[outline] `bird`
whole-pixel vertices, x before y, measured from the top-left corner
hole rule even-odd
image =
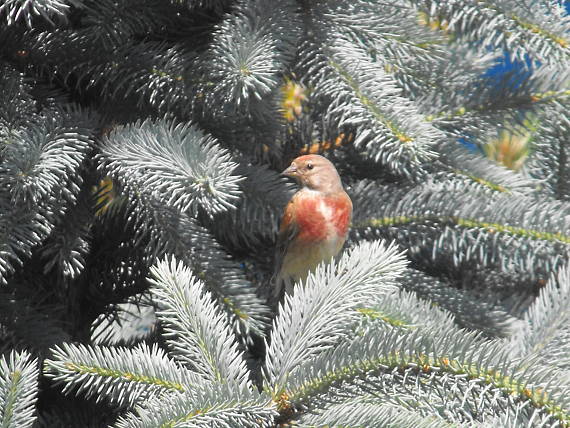
[[[283,299],[285,293],[292,294],[295,283],[306,279],[309,273],[314,271],[321,262],[330,263],[338,254],[346,241],[352,217],[352,201],[345,191],[340,177],[334,165],[326,158],[320,155],[311,154],[296,157],[282,174],[296,180],[301,187],[291,198],[285,208],[282,216],[276,244],[274,277],[272,291],[272,302],[274,306]]]

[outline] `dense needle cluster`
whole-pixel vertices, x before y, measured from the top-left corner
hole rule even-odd
[[[570,272],[568,265],[570,238],[570,19],[558,0],[0,0],[0,427],[346,427],[570,427]],[[272,278],[280,217],[295,188],[279,173],[299,155],[322,154],[335,165],[354,207],[348,239],[338,259],[296,282],[275,309],[265,291]],[[505,60],[515,67],[500,71]]]

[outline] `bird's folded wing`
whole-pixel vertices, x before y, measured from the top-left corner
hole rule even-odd
[[[271,281],[271,285],[273,288],[270,299],[274,301],[275,304],[280,301],[283,296],[285,290],[284,283],[284,278],[282,278],[281,273],[283,262],[289,246],[295,239],[299,232],[295,219],[294,198],[287,204],[282,218],[278,235],[274,257],[274,274]]]

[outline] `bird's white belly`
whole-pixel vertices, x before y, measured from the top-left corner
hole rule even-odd
[[[326,229],[326,235],[325,239],[309,244],[304,251],[289,251],[284,260],[284,269],[294,281],[305,280],[309,272],[313,272],[320,263],[325,262],[331,262],[341,249],[345,240],[345,236],[339,236],[335,228],[333,219],[334,213],[333,208],[328,205],[322,200],[317,207],[319,212],[323,217],[325,221],[323,222]]]
[[[318,265],[324,262],[329,264],[342,248],[343,242],[338,239],[327,239],[326,241],[312,245],[304,251],[297,251],[288,253],[284,261],[284,271],[288,273],[289,277],[296,282],[302,280],[304,281],[310,272],[314,272]]]

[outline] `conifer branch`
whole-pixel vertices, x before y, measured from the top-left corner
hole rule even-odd
[[[201,226],[192,218],[155,200],[133,192],[129,194],[130,202],[129,215],[136,228],[136,237],[137,243],[145,242],[147,255],[153,260],[165,254],[170,254],[185,262],[197,277],[202,280],[231,319],[235,329],[246,334],[254,333],[263,336],[264,327],[268,316],[268,308],[256,294],[255,286],[245,276],[238,263],[230,259],[228,255],[207,229]]]
[[[540,181],[528,176],[514,172],[490,160],[482,157],[455,143],[442,144],[437,148],[440,155],[440,161],[452,170],[454,173],[480,184],[494,192],[531,194],[536,192],[540,186]]]
[[[75,390],[82,393],[87,397],[95,397],[96,401],[105,400],[119,406],[132,406],[159,395],[189,392],[197,393],[198,387],[206,383],[202,378],[169,359],[164,352],[156,346],[149,347],[141,344],[131,349],[64,344],[53,349],[52,357],[45,361],[45,373],[56,382],[64,384],[64,391]]]
[[[525,315],[525,329],[521,329],[516,335],[511,338],[512,351],[529,361],[539,359],[546,367],[558,367],[566,370],[570,365],[570,361],[568,357],[570,332],[568,328],[568,320],[570,316],[568,301],[570,297],[570,271],[566,265],[559,270],[557,274],[553,274]]]
[[[245,393],[240,396],[234,396],[232,392],[219,385],[217,388],[205,389],[198,395],[192,395],[184,394],[172,397],[167,400],[155,399],[148,403],[147,407],[140,407],[134,412],[120,418],[114,426],[116,428],[132,428],[173,427],[179,426],[196,427],[208,425],[251,428],[263,427],[268,428],[273,426],[272,422],[276,412],[268,397],[261,394],[251,393]]]
[[[452,3],[441,2],[436,0],[411,0],[410,3],[414,4],[433,18],[447,23],[449,30],[455,32],[457,36],[479,41],[486,45],[499,46],[504,46],[511,50],[517,57],[524,59],[525,53],[531,53],[535,59],[542,62],[559,63],[566,61],[570,52],[570,42],[566,34],[568,19],[561,8],[550,4],[530,1],[490,0],[479,0],[475,2],[460,1]]]
[[[471,191],[466,199],[466,185],[452,180],[448,182],[434,183],[417,187],[409,193],[404,192],[389,198],[383,197],[382,204],[378,205],[372,200],[367,203],[374,212],[370,218],[362,212],[353,220],[356,227],[364,232],[377,227],[383,231],[382,236],[397,239],[402,245],[414,248],[429,248],[433,262],[446,260],[450,265],[458,267],[469,260],[475,260],[483,266],[489,266],[504,272],[525,272],[532,279],[544,278],[563,264],[569,240],[567,220],[563,217],[552,216],[548,213],[563,212],[570,208],[563,203],[543,200],[539,203],[535,198],[502,194],[490,197],[476,191]],[[399,233],[401,226],[416,231],[413,235],[404,236]],[[414,251],[410,251],[410,257],[422,257]],[[435,234],[430,233],[432,225],[437,225]]]
[[[32,21],[38,16],[53,26],[58,21],[67,21],[67,15],[71,7],[70,1],[62,0],[44,0],[40,2],[36,2],[28,0],[23,1],[13,0],[6,0],[0,6],[0,15],[9,27],[15,25],[19,22],[24,21],[29,29],[33,28]],[[79,1],[77,4],[81,4]]]
[[[242,178],[232,174],[237,165],[226,151],[218,147],[214,139],[206,135],[193,125],[176,125],[164,121],[157,123],[147,121],[138,124],[117,128],[107,139],[100,158],[101,166],[109,175],[124,183],[133,182],[136,191],[142,191],[181,211],[196,214],[199,205],[210,215],[233,208],[239,193],[238,183]]]
[[[13,141],[3,152],[3,161],[0,167],[0,185],[10,190],[14,204],[38,204],[50,197],[56,197],[66,190],[64,185],[69,183],[72,194],[78,192],[77,184],[70,182],[70,177],[78,170],[93,142],[89,135],[83,135],[75,130],[63,128],[57,124],[48,124],[44,127],[37,127],[25,132],[21,133],[17,141]]]
[[[523,321],[513,316],[501,305],[477,296],[475,292],[455,288],[451,282],[443,280],[409,268],[400,279],[401,287],[406,290],[413,291],[419,298],[453,314],[456,323],[462,327],[480,331],[491,337],[508,337],[519,332],[523,327]],[[489,289],[488,294],[492,293]]]
[[[277,317],[274,321],[271,334],[272,339],[267,351],[265,379],[266,389],[270,390],[275,400],[280,395],[287,384],[289,378],[303,362],[314,358],[324,351],[332,347],[349,334],[351,324],[358,319],[359,315],[356,309],[366,302],[371,303],[393,288],[393,280],[404,267],[402,256],[393,245],[386,247],[384,243],[378,241],[370,243],[363,243],[341,258],[337,264],[319,267],[314,275],[309,276],[306,283],[296,284],[293,296],[287,295],[284,301],[280,304]]]
[[[296,426],[304,428],[308,428],[332,426],[340,426],[353,427],[364,426],[372,428],[447,428],[456,427],[459,425],[449,423],[442,419],[437,418],[433,416],[424,416],[416,412],[391,405],[354,400],[353,402],[348,402],[340,404],[333,404],[316,413],[312,413],[303,414]]]
[[[38,377],[39,373],[37,360],[25,351],[18,353],[12,351],[9,355],[0,357],[0,426],[8,428],[24,428],[31,427],[36,419],[36,405],[38,390]]]
[[[232,14],[227,16],[215,32],[211,46],[204,56],[204,75],[208,77],[208,83],[201,86],[201,95],[207,99],[230,101],[228,105],[239,112],[250,113],[253,105],[261,101],[275,90],[279,84],[278,73],[284,69],[287,62],[292,59],[298,35],[297,25],[298,21],[294,2],[289,0],[282,1],[277,4],[267,0],[257,1],[245,0],[237,4]]]
[[[242,195],[235,210],[226,211],[217,215],[212,220],[215,236],[224,243],[229,243],[232,248],[243,249],[249,253],[258,249],[266,252],[266,247],[274,242],[282,210],[290,197],[291,187],[284,178],[274,171],[258,165],[241,163],[236,170],[236,174],[246,177],[240,184]]]
[[[209,381],[229,384],[236,388],[250,387],[248,378],[249,374],[246,368],[243,353],[238,350],[236,338],[230,327],[228,320],[216,306],[211,294],[204,290],[204,285],[181,263],[172,258],[161,261],[151,269],[151,293],[158,306],[157,316],[163,325],[168,344],[174,352],[175,358],[182,362]]]
[[[14,273],[15,269],[23,264],[23,261],[31,256],[32,248],[38,245],[46,239],[53,227],[52,223],[36,209],[31,210],[20,206],[13,206],[10,195],[5,191],[0,190],[0,209],[4,215],[0,216],[0,284],[6,284],[9,276]]]
[[[370,60],[357,45],[337,37],[334,41],[334,47],[324,50],[311,43],[306,43],[302,57],[306,59],[303,68],[310,77],[310,82],[314,87],[314,96],[321,98],[323,103],[329,104],[326,114],[327,119],[339,127],[356,127],[354,143],[356,147],[366,149],[367,156],[384,165],[397,174],[408,176],[422,175],[422,164],[436,157],[431,147],[439,140],[443,139],[443,133],[427,124],[409,101],[403,98],[392,77],[385,72],[380,65]]]
[[[331,400],[326,391],[345,382],[354,385],[353,394],[361,394],[378,388],[378,393],[388,394],[388,389],[399,388],[399,383],[428,381],[432,389],[445,388],[440,393],[445,397],[446,384],[453,378],[460,382],[465,380],[489,386],[472,395],[469,391],[462,399],[486,401],[478,394],[500,395],[505,408],[517,409],[521,402],[526,402],[536,413],[545,415],[564,424],[570,421],[569,403],[563,387],[557,390],[552,379],[552,395],[547,395],[538,385],[542,383],[545,373],[527,371],[518,376],[516,366],[509,366],[504,359],[505,349],[501,350],[500,343],[482,343],[473,336],[460,331],[439,339],[430,346],[417,332],[403,335],[396,330],[381,333],[367,334],[348,345],[342,345],[303,365],[290,380],[280,406],[300,408],[311,403],[320,403],[315,395],[327,395],[326,401]],[[406,373],[402,379],[394,378],[375,384],[373,379],[379,379],[380,373],[394,372]],[[370,381],[362,383],[358,380],[365,374]],[[439,384],[435,378],[441,377],[448,380]],[[485,412],[482,406],[478,412]]]
[[[93,213],[91,209],[92,201],[90,189],[84,187],[77,198],[76,204],[70,208],[63,218],[52,231],[45,244],[41,248],[42,257],[46,262],[43,272],[47,272],[55,267],[59,271],[66,277],[71,278],[76,278],[85,269],[86,261],[86,257],[89,252],[90,246],[89,239]]]

